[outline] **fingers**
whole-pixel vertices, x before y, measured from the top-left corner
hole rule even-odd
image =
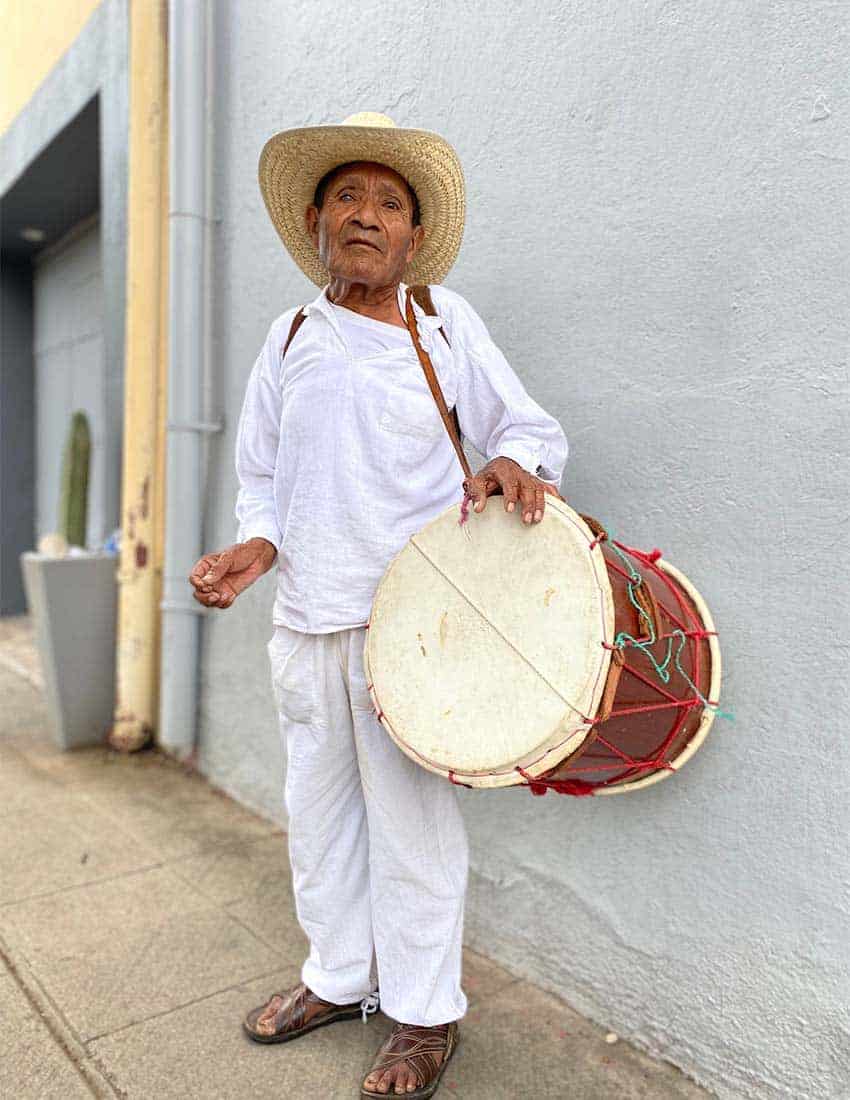
[[[463,486],[466,493],[472,499],[475,512],[480,512],[484,510],[488,496],[506,492],[515,487],[516,481],[513,468],[519,469],[512,461],[502,458],[497,458],[489,463],[471,478],[464,481]],[[506,509],[513,512],[513,507],[508,508],[506,503]]]
[[[464,490],[473,502],[473,507],[476,512],[480,512],[484,510],[488,494],[487,489],[487,478],[479,474],[464,482]]]
[[[225,584],[222,589],[218,594],[218,598],[213,604],[217,609],[224,610],[230,607],[235,600],[239,593],[237,589],[229,584]]]
[[[519,495],[522,517],[522,521],[527,524],[532,522],[535,500],[535,496],[533,484],[530,477],[523,477],[520,482],[519,489]]]
[[[502,488],[504,500],[504,507],[507,512],[513,512],[518,501],[519,489],[519,479],[508,479],[503,484]]]
[[[529,476],[519,465],[510,460],[498,459],[492,465],[492,469],[486,467],[486,473],[488,493],[492,495],[501,492],[504,499],[504,510],[509,513],[515,511],[517,503],[521,501],[522,484]]]
[[[219,594],[213,590],[197,590],[192,593],[193,599],[205,607],[214,607],[219,599]]]
[[[487,497],[501,491],[503,496],[505,512],[514,512],[518,505],[524,523],[528,524],[541,522],[545,509],[545,496],[549,493],[563,499],[555,488],[526,471],[514,462],[500,458],[492,462],[475,476],[464,481],[464,489],[473,502],[475,512],[484,511]]]
[[[208,608],[225,609],[231,605],[237,594],[227,582],[223,581],[223,577],[232,566],[232,554],[230,549],[219,553],[208,554],[201,558],[193,568],[188,578],[194,589],[192,594],[195,601]]]
[[[530,473],[527,477],[523,477],[519,489],[519,497],[522,504],[522,524],[538,524],[543,517],[543,511],[545,507],[545,489],[539,477],[533,477]]]
[[[217,585],[233,567],[233,549],[228,549],[219,554],[206,573],[201,578],[202,582],[211,586]]]
[[[235,573],[229,574],[223,582],[217,586],[221,593],[223,599],[227,597],[230,604],[243,591],[262,575],[264,570],[259,562],[255,561],[245,569]]]
[[[232,567],[232,547],[219,553],[208,554],[201,558],[193,568],[188,578],[193,587],[202,592],[208,593]]]
[[[214,589],[207,588],[197,590],[192,593],[193,599],[205,607],[216,607],[221,605],[222,597],[220,592]]]
[[[204,607],[223,610],[231,606],[238,594],[229,584],[225,584],[216,589],[196,590],[193,594],[193,598]]]
[[[534,522],[539,522],[542,520],[545,506],[545,491],[542,485],[536,479],[534,487]]]
[[[203,585],[203,576],[209,572],[216,560],[218,556],[217,554],[209,554],[201,558],[193,568],[188,578],[191,584],[196,588],[201,588]]]
[[[188,578],[194,589],[193,598],[205,607],[222,610],[230,607],[239,594],[268,569],[275,556],[269,552],[275,547],[265,539],[257,539],[244,543],[237,543],[218,553],[204,555],[193,568]]]
[[[538,523],[542,520],[544,514],[546,489],[544,483],[534,476],[527,473],[519,477],[517,490],[522,514],[522,520],[525,524]]]

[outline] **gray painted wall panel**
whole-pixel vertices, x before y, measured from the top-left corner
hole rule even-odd
[[[98,223],[71,244],[34,269],[34,346],[37,424],[36,435],[36,519],[38,536],[56,530],[63,453],[73,412],[79,410],[87,413],[91,436],[87,544],[97,547],[114,527],[118,517],[107,510],[105,495],[105,466],[104,441],[108,434],[105,403],[105,377],[100,227]]]
[[[19,559],[20,551],[32,547],[34,535],[34,387],[32,363],[32,283],[29,263],[15,264],[5,261],[0,266],[0,530],[0,614],[19,614],[26,611],[27,603]]]
[[[467,173],[469,212],[464,248],[446,283],[473,302],[533,395],[562,420],[573,448],[563,487],[573,505],[601,517],[630,543],[660,548],[703,592],[722,631],[727,703],[735,712],[679,777],[641,794],[603,800],[533,799],[524,792],[463,793],[474,867],[467,926],[470,943],[564,995],[580,1009],[698,1077],[722,1096],[827,1098],[847,1095],[850,1059],[847,810],[848,742],[842,732],[844,629],[850,607],[846,575],[834,562],[846,515],[848,254],[847,22],[842,5],[764,0],[539,3],[532,11],[499,1],[482,14],[468,5],[380,5],[367,0],[354,19],[334,23],[321,5],[254,4],[251,19],[233,19],[231,4],[216,4],[213,213],[211,387],[229,430],[212,444],[206,508],[206,544],[213,549],[234,538],[234,430],[247,376],[273,317],[316,293],[283,252],[255,183],[257,158],[267,136],[287,126],[335,121],[362,108],[388,112],[401,124],[437,129],[457,145]],[[231,611],[205,619],[201,711],[203,764],[210,776],[244,801],[281,821],[282,760],[265,661],[273,588],[266,577]]]

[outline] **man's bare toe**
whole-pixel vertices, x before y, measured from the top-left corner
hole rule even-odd
[[[264,1010],[257,1020],[257,1029],[263,1034],[270,1035],[275,1033],[276,1027],[277,1017],[284,1003],[284,998],[279,994],[274,994],[267,1004]]]
[[[389,1084],[389,1090],[396,1095],[403,1095],[407,1090],[407,1084],[409,1077],[407,1064],[401,1063],[388,1072],[387,1076]]]
[[[273,1034],[275,1027],[274,1021],[277,1010],[280,1006],[280,1002],[273,1007],[269,1007],[257,1018],[255,1026],[257,1032],[263,1035],[268,1035]]]

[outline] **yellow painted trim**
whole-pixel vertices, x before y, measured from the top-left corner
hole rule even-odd
[[[165,0],[130,4],[130,97],[126,331],[122,490],[122,547],[120,564],[115,722],[109,740],[115,747],[130,750],[144,746],[154,733],[158,705],[159,613],[162,585],[162,545],[164,466],[164,416],[167,327],[168,109],[167,6]]]
[[[169,119],[167,108],[163,113],[163,134],[160,162],[162,185],[162,201],[160,231],[160,316],[162,320],[160,327],[157,414],[156,460],[153,503],[155,524],[153,541],[154,553],[154,570],[156,578],[155,648],[157,659],[154,683],[153,714],[159,715],[161,635],[162,617],[159,611],[163,588],[165,545],[165,513],[167,446],[168,435],[166,427],[168,411],[169,257]],[[167,16],[167,2],[164,7]],[[166,105],[168,92],[166,87]]]
[[[99,0],[21,0],[0,0],[0,118],[0,134],[5,132],[61,57],[72,44],[99,4]]]

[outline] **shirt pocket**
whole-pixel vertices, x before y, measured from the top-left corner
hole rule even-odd
[[[430,392],[419,393],[404,389],[390,391],[381,408],[378,424],[384,431],[428,444],[432,444],[445,430],[436,402]]]
[[[274,698],[280,715],[293,723],[309,723],[314,719],[316,711],[315,636],[279,625],[267,645]]]

